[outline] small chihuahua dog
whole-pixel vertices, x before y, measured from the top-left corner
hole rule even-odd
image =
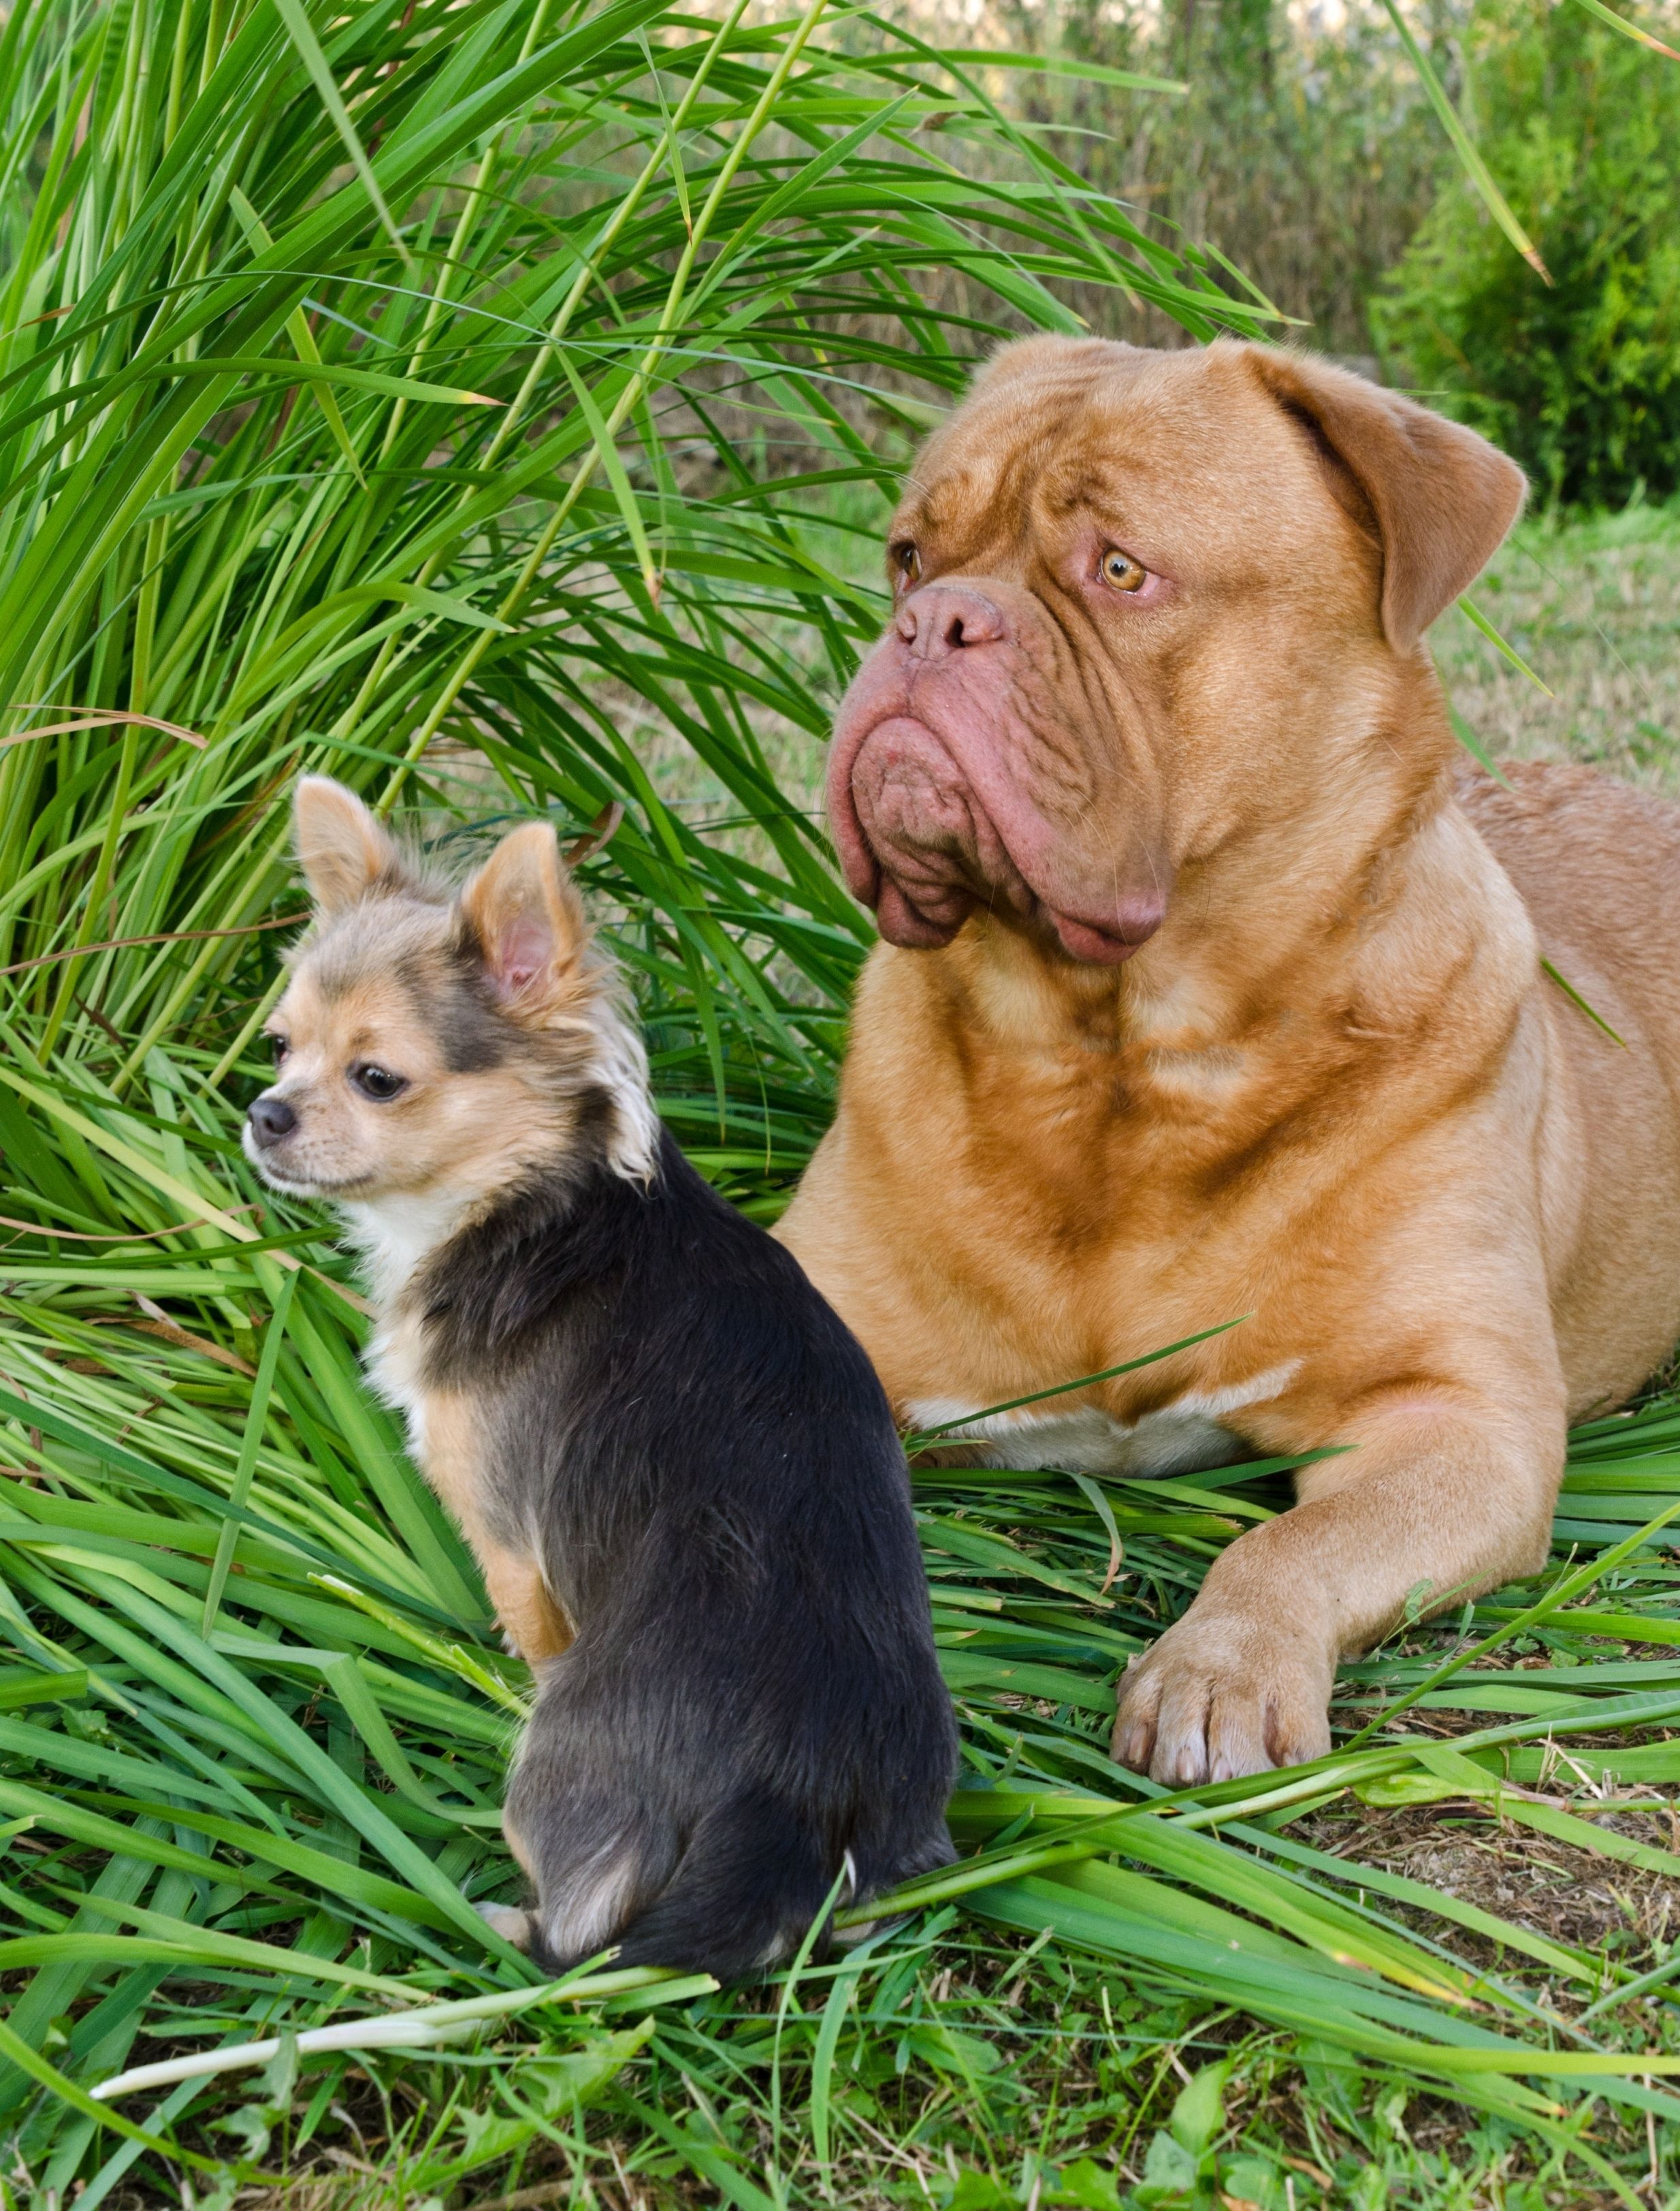
[[[510,1777],[505,1832],[537,1893],[530,1911],[486,1906],[489,1924],[556,1971],[616,1943],[619,1960],[744,1978],[791,1954],[834,1892],[859,1901],[952,1857],[943,1815],[956,1761],[953,1714],[937,1669],[904,1458],[884,1395],[860,1347],[784,1249],[731,1208],[689,1166],[652,1107],[644,1054],[546,823],[516,828],[457,894],[409,861],[352,792],[312,777],[295,791],[297,845],[316,912],[271,1021],[277,1078],[249,1107],[246,1152],[272,1188],[337,1205],[363,1253],[378,1324],[369,1360],[374,1385],[406,1415],[412,1451],[471,1543],[506,1636],[535,1671],[537,1698]]]

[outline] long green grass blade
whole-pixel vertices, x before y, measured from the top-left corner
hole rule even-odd
[[[388,238],[406,263],[410,257],[385,197],[301,0],[273,0],[273,4],[318,90],[325,108]]]
[[[1635,42],[1650,48],[1671,59],[1680,60],[1680,52],[1605,4],[1604,0],[1575,0],[1575,3],[1590,15],[1610,26]]]
[[[1515,215],[1466,130],[1463,122],[1396,1],[1383,0],[1385,9],[1468,179],[1506,237],[1545,283],[1552,281],[1534,245]]]

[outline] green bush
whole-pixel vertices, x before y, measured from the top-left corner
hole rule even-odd
[[[1392,375],[1493,437],[1526,467],[1547,504],[1619,505],[1640,486],[1662,495],[1680,485],[1680,64],[1592,21],[1574,6],[1519,0],[1479,14],[1469,42],[1468,79],[1482,153],[1537,246],[1553,281],[1549,286],[1516,256],[1462,179],[1448,184],[1373,309],[1374,332]]]

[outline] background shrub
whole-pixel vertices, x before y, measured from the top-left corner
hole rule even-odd
[[[1461,179],[1448,180],[1392,278],[1373,301],[1373,325],[1391,374],[1490,435],[1528,469],[1546,503],[1621,504],[1638,488],[1666,496],[1680,482],[1680,66],[1592,22],[1574,7],[1501,3],[1477,12],[1469,37],[1469,90],[1483,155],[1537,246],[1554,281],[1548,288],[1518,258]]]
[[[1226,273],[1233,294],[1251,283],[1315,346],[1349,356],[1369,351],[1368,301],[1427,215],[1440,183],[1457,173],[1454,156],[1380,0],[1352,0],[1329,26],[1313,8],[1294,11],[1273,0],[1171,0],[1158,9],[1137,0],[1067,0],[1053,17],[1033,0],[998,0],[1010,43],[1056,49],[1065,59],[1177,79],[1187,90],[1169,100],[1059,75],[1024,79],[1021,96],[1029,118],[1054,126],[1056,150],[1086,180],[1118,197],[1168,239],[1205,241],[1243,274]],[[1157,346],[1184,343],[1183,333],[1145,300],[1081,295],[1080,308],[1115,335]],[[1438,76],[1454,88],[1465,0],[1434,0],[1415,25]]]

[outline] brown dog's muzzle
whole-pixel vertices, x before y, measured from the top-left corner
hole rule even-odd
[[[1101,762],[1083,761],[1071,776],[1069,760],[1083,740],[1057,705],[1058,681],[1037,606],[1020,587],[949,579],[924,585],[899,604],[889,629],[858,671],[838,714],[828,774],[828,803],[834,841],[853,895],[876,908],[882,936],[897,945],[922,949],[948,943],[977,903],[1050,925],[1066,953],[1082,960],[1118,964],[1155,933],[1165,914],[1166,870],[1139,863],[1134,835],[1122,836],[1123,861],[1107,858],[1107,882],[1087,881],[1066,815],[1075,814],[1083,829],[1107,810],[1098,788]]]

